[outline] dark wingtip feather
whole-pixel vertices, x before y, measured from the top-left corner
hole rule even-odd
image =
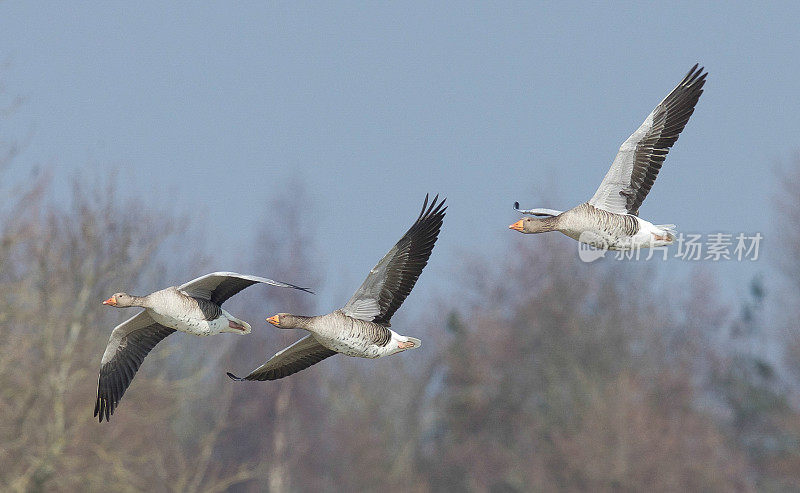
[[[106,412],[106,408],[105,404],[100,397],[97,397],[96,404],[94,410],[94,417],[98,418],[98,422],[101,423],[103,422],[105,413]],[[108,419],[106,416],[106,422]]]
[[[99,390],[97,396],[93,414],[94,418],[96,416],[101,424],[104,420],[108,422],[111,414],[113,414],[113,410],[109,408],[111,407],[110,402],[100,394]]]
[[[429,199],[429,195],[427,192],[426,194],[421,211],[417,219],[418,222],[425,214]]]
[[[675,143],[692,115],[702,93],[708,72],[704,72],[705,68],[696,63],[677,86],[662,102],[653,112],[660,111],[660,116],[663,120],[660,128],[656,133],[652,127],[647,136],[639,142],[640,146],[646,139],[648,146],[642,146],[643,152],[636,150],[637,154],[634,172],[631,177],[630,194],[619,192],[627,197],[626,206],[629,213],[636,215],[640,206],[648,194],[655,180],[669,150]]]
[[[696,63],[689,72],[685,78],[685,81],[690,85],[696,83],[704,83],[705,79],[709,72],[704,72],[705,67],[699,65],[699,63]]]
[[[443,208],[446,198],[439,202],[438,203],[439,195],[440,194],[436,194],[433,199],[429,205],[429,195],[427,192],[426,194],[421,211],[416,221],[418,223],[425,218],[433,215],[438,214],[446,210],[446,207]]]
[[[708,72],[703,73],[705,67],[700,67],[698,62],[696,63],[685,76],[680,85],[685,86],[690,86],[699,82],[701,86],[702,85]]]
[[[515,201],[514,204],[514,208],[515,210],[519,209],[519,202]]]
[[[285,286],[283,287],[288,287],[306,292],[312,294],[316,294],[309,288],[301,287],[293,284],[284,282],[282,281],[277,281],[281,284]]]
[[[226,375],[231,379],[235,381],[243,381],[246,379],[238,377],[230,372],[226,372]]]

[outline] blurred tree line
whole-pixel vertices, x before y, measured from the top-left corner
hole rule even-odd
[[[254,324],[254,332],[246,338],[227,334],[205,339],[176,333],[150,353],[110,423],[99,424],[92,416],[99,362],[112,328],[134,312],[107,309],[98,302],[119,289],[144,293],[225,267],[224,261],[210,262],[211,252],[186,255],[181,246],[194,241],[190,218],[128,196],[109,182],[77,177],[68,198],[59,197],[45,172],[0,189],[0,491],[420,491],[780,491],[800,489],[800,339],[797,332],[799,260],[788,254],[779,261],[792,288],[771,296],[762,279],[753,279],[746,301],[733,302],[720,296],[713,276],[701,268],[688,278],[673,279],[650,264],[612,261],[581,264],[571,241],[556,235],[510,240],[505,258],[472,257],[454,270],[460,278],[446,300],[411,295],[409,303],[425,306],[415,318],[399,312],[396,325],[425,340],[423,350],[375,361],[335,357],[283,381],[234,384],[223,375],[227,369],[247,370],[301,335],[274,329],[259,321],[275,311],[317,314],[314,297],[288,290],[251,288],[232,301],[232,312]],[[256,243],[247,247],[252,272],[319,288],[323,281],[313,236],[300,228],[303,211],[291,205],[306,201],[286,196],[264,205],[264,223]],[[776,212],[797,227],[784,229],[775,244],[788,253],[800,249],[800,186],[800,163],[782,179]],[[16,146],[0,141],[0,179],[17,156]],[[432,262],[452,262],[439,250]]]

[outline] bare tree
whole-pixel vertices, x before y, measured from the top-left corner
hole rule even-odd
[[[235,490],[283,492],[296,490],[298,486],[313,484],[317,475],[309,473],[313,458],[321,432],[323,407],[319,372],[306,371],[288,378],[272,382],[231,382],[221,373],[223,385],[231,389],[227,429],[220,442],[219,453],[235,463],[257,460],[254,480],[239,486]],[[264,219],[257,240],[248,246],[247,254],[253,272],[267,272],[272,277],[319,290],[321,277],[311,231],[303,226],[308,199],[299,183],[286,188],[292,193],[277,196],[264,207]],[[259,364],[303,335],[292,331],[279,331],[265,323],[266,316],[279,312],[315,313],[316,297],[299,291],[274,289],[246,292],[241,295],[242,314],[254,322],[251,336],[232,341],[221,358],[221,364],[232,369],[246,370]]]
[[[672,365],[679,360],[654,356],[667,347],[661,333],[668,325],[672,301],[651,281],[652,271],[639,265],[610,262],[585,264],[575,261],[574,250],[560,247],[560,238],[519,243],[504,265],[489,267],[479,264],[466,267],[475,277],[460,283],[467,292],[453,298],[464,300],[461,306],[456,305],[450,322],[451,344],[440,352],[447,366],[437,405],[439,419],[427,457],[429,485],[439,491],[455,486],[470,491],[587,490],[697,490],[740,491],[750,489],[746,457],[728,446],[724,434],[692,404],[697,392],[691,372]]]
[[[174,366],[176,350],[189,342],[201,346],[203,339],[189,341],[182,333],[160,344],[149,356],[124,399],[124,406],[111,423],[101,425],[91,416],[100,359],[113,326],[132,314],[105,309],[98,302],[119,289],[157,289],[166,283],[161,255],[165,246],[183,230],[169,215],[120,196],[109,183],[99,187],[77,179],[69,204],[59,200],[41,198],[47,187],[37,185],[34,192],[24,195],[26,207],[11,208],[18,213],[4,217],[0,234],[0,287],[0,315],[4,325],[0,337],[0,416],[0,453],[4,466],[0,472],[0,489],[17,491],[102,489],[194,491],[224,491],[228,486],[251,478],[254,472],[242,466],[218,467],[210,454],[225,420],[221,419],[202,427],[200,420],[191,425],[190,438],[175,434],[186,420],[196,420],[184,412],[195,405],[193,395],[185,389],[202,381],[205,371],[194,365],[185,370]]]

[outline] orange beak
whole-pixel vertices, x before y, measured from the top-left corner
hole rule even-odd
[[[521,232],[522,232],[523,228],[523,220],[519,220],[509,226],[509,229],[515,230]]]
[[[267,321],[271,324],[277,326],[279,326],[279,320],[278,315],[274,315],[274,316],[267,318],[266,321]]]
[[[107,305],[116,306],[117,303],[114,297],[115,296],[113,296],[108,299],[102,302],[102,304]]]

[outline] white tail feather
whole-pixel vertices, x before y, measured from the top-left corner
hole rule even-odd
[[[677,226],[674,224],[664,224],[662,225],[655,225],[655,227],[662,229],[670,238],[670,242],[674,241],[676,237],[676,232]]]
[[[421,347],[421,340],[417,339],[418,338],[409,337],[407,336],[408,341],[414,343],[414,347],[412,348],[417,348]]]

